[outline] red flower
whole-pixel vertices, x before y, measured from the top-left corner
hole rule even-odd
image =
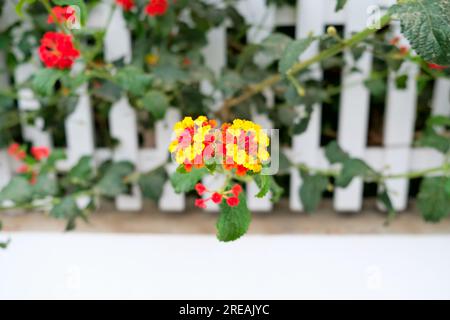
[[[200,196],[204,194],[207,190],[205,186],[201,183],[197,183],[195,186],[195,189]]]
[[[247,175],[246,174],[248,170],[248,169],[241,165],[239,165],[237,166],[236,175],[241,176]]]
[[[23,164],[16,170],[16,172],[21,174],[26,173],[29,171],[29,167],[27,165]]]
[[[41,40],[41,45],[39,48],[39,54],[41,59],[46,66],[46,67],[51,68],[66,69],[71,67],[76,59],[80,56],[79,51],[74,47],[71,36],[63,33],[53,32],[46,32]]]
[[[145,10],[148,15],[153,16],[161,16],[165,14],[168,8],[168,1],[166,0],[150,0],[149,4],[147,5]]]
[[[135,5],[134,0],[116,0],[116,3],[122,7],[125,11],[130,11],[134,6]]]
[[[213,193],[213,194],[211,198],[214,203],[219,204],[222,200],[222,195],[220,193],[217,192]]]
[[[226,200],[228,205],[231,207],[234,207],[238,205],[239,203],[239,198],[235,197],[231,197]]]
[[[405,46],[400,46],[399,49],[401,55],[406,55],[409,51],[409,47]]]
[[[192,64],[191,60],[187,57],[184,57],[182,61],[182,66],[187,67],[191,65]]]
[[[441,71],[448,68],[447,66],[444,66],[432,63],[428,63],[428,67],[431,69],[432,69],[436,70]]]
[[[242,188],[241,185],[237,184],[235,184],[232,188],[231,190],[234,196],[237,197],[238,197],[241,192],[242,192]]]
[[[37,161],[41,161],[43,159],[48,157],[50,153],[48,148],[46,147],[32,147],[31,149],[31,153],[33,156]]]
[[[56,17],[58,23],[63,23],[67,21],[74,22],[76,17],[75,15],[75,11],[72,7],[68,6],[64,7],[58,6],[56,6],[52,8],[52,14],[49,14],[47,19],[47,23],[50,24],[55,22],[53,17]]]
[[[31,176],[29,181],[31,185],[32,185],[36,184],[37,180],[37,174],[34,170],[31,174]]]
[[[399,43],[400,39],[400,38],[401,37],[397,36],[393,38],[389,41],[390,44],[395,46]]]
[[[26,153],[21,147],[18,143],[14,143],[10,145],[8,149],[8,154],[18,160],[22,160],[26,157]]]
[[[199,207],[200,208],[205,209],[206,207],[206,203],[205,199],[196,199],[195,202],[195,206]]]

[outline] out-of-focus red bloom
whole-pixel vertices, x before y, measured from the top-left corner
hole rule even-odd
[[[30,170],[29,169],[28,165],[24,164],[21,165],[21,166],[17,168],[16,172],[21,174],[26,173]]]
[[[134,0],[116,0],[116,3],[122,7],[125,11],[130,11],[134,6],[135,5]]]
[[[200,208],[204,209],[208,206],[206,206],[206,201],[207,200],[203,199],[199,198],[201,199],[196,199],[195,202],[195,206],[196,206]]]
[[[75,22],[76,17],[75,12],[75,11],[72,7],[68,6],[64,7],[58,6],[56,6],[52,8],[52,14],[49,14],[47,20],[47,24],[55,23],[54,18],[55,16],[57,20],[57,23],[65,23],[66,21]]]
[[[34,171],[32,171],[31,176],[29,181],[31,185],[32,185],[36,184],[37,180],[37,173]]]
[[[409,51],[409,47],[405,46],[400,46],[399,49],[401,55],[406,55]]]
[[[71,36],[63,33],[53,32],[46,32],[41,40],[41,45],[39,48],[39,54],[41,59],[46,67],[50,68],[65,69],[71,68],[75,60],[80,56],[80,52],[74,47]]]
[[[432,69],[436,70],[441,71],[448,68],[448,66],[444,66],[432,63],[428,63],[428,67],[431,69]]]
[[[50,154],[50,152],[48,148],[46,147],[32,147],[31,149],[31,153],[34,158],[38,161],[40,161],[43,159],[48,158],[48,157]]]
[[[211,197],[212,201],[217,204],[219,204],[222,200],[222,195],[220,193],[216,192],[214,192]]]
[[[150,0],[145,10],[148,15],[153,16],[161,16],[165,14],[167,10],[169,5],[167,0]]]
[[[195,186],[195,189],[198,194],[199,195],[203,195],[207,190],[205,186],[201,183],[197,183]]]
[[[242,192],[242,188],[241,185],[237,184],[235,184],[232,188],[231,190],[234,196],[237,197],[238,197],[241,192]]]
[[[239,203],[239,198],[237,197],[231,197],[226,200],[227,204],[231,207],[234,207],[238,205]]]
[[[395,46],[399,43],[400,39],[400,38],[401,37],[397,36],[393,38],[388,42],[392,45]]]
[[[23,160],[26,156],[26,152],[21,147],[18,143],[14,143],[10,145],[8,149],[8,154],[12,157],[18,160]]]
[[[187,57],[184,57],[182,61],[182,66],[187,67],[188,67],[192,64],[191,60]]]

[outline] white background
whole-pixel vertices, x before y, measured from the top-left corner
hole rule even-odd
[[[450,298],[450,236],[247,236],[233,243],[220,243],[213,236],[129,235],[34,233],[13,233],[11,246],[5,251],[0,251],[0,299],[17,298],[174,298],[220,298],[224,299],[253,298],[269,299],[296,298],[354,298],[358,299],[377,298]]]

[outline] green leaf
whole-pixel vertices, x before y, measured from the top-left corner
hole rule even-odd
[[[69,231],[75,229],[76,218],[83,215],[82,211],[79,209],[77,204],[75,200],[72,196],[66,196],[58,203],[54,206],[50,212],[50,216],[59,219],[65,219],[68,221],[66,227],[66,231]]]
[[[120,195],[128,190],[128,185],[124,179],[134,171],[134,165],[129,162],[123,161],[121,162],[113,163],[108,166],[104,175],[98,183],[97,187],[101,194],[107,197],[114,197]]]
[[[36,199],[40,199],[51,196],[55,196],[59,192],[59,188],[58,183],[55,177],[51,175],[47,174],[40,174],[37,178],[36,183],[32,186],[33,190],[33,197]]]
[[[436,63],[442,65],[450,65],[450,0],[410,0],[408,1],[403,1],[391,7],[390,11],[399,17],[401,25],[401,31],[409,41],[412,47],[421,57],[427,61]]]
[[[279,63],[278,69],[280,73],[285,74],[293,65],[299,61],[300,56],[310,45],[313,42],[314,38],[310,37],[309,38],[301,39],[293,41],[289,44],[284,52],[282,57]]]
[[[293,40],[288,36],[284,34],[280,33],[273,33],[263,40],[260,46],[261,46],[262,51],[269,60],[267,64],[271,64],[273,61],[281,59],[282,56],[287,47]]]
[[[195,186],[209,171],[205,168],[196,169],[198,168],[193,168],[190,172],[183,173],[178,171],[178,170],[171,175],[170,180],[173,187],[176,193],[184,193],[193,190]]]
[[[21,17],[23,17],[23,8],[25,4],[30,4],[35,2],[37,0],[19,0],[15,7],[17,14]]]
[[[257,198],[262,198],[269,192],[271,183],[270,176],[266,175],[256,175],[254,179],[255,182],[260,189],[258,193],[256,195]]]
[[[92,165],[92,157],[90,156],[83,156],[78,162],[76,165],[71,168],[67,175],[67,180],[72,184],[78,185],[77,184],[83,185],[90,181],[91,180],[94,174],[93,168]]]
[[[242,236],[246,233],[249,227],[251,220],[251,213],[247,207],[245,194],[243,191],[239,196],[240,201],[238,205],[234,207],[230,207],[224,200],[220,205],[220,212],[218,220],[216,225],[217,229],[217,238],[221,241],[227,242],[236,240]]]
[[[68,5],[72,6],[75,11],[75,12],[79,13],[80,17],[80,21],[81,25],[85,25],[87,17],[87,8],[83,0],[51,0],[56,4],[61,6],[65,6]]]
[[[348,159],[343,162],[343,166],[339,176],[336,179],[336,185],[340,187],[347,187],[353,179],[358,176],[365,177],[376,174],[374,170],[363,161],[359,159],[355,159],[351,158],[353,159]]]
[[[426,123],[428,127],[435,127],[433,126],[441,127],[450,126],[450,116],[436,115],[435,116],[431,116],[427,119]]]
[[[54,149],[48,158],[42,166],[40,172],[41,173],[45,173],[56,170],[55,169],[56,165],[58,161],[63,160],[67,158],[65,151],[61,149]]]
[[[377,197],[378,201],[380,201],[388,212],[388,220],[392,219],[396,214],[395,208],[393,206],[392,202],[388,193],[386,189],[384,188],[382,188],[378,194]]]
[[[33,196],[33,189],[29,182],[25,177],[21,176],[14,176],[10,181],[0,192],[0,202],[7,200],[9,200],[17,204],[22,204],[27,203],[31,201]]]
[[[342,150],[336,141],[332,141],[327,145],[325,149],[325,153],[326,157],[331,164],[340,163],[344,162],[345,161],[350,158],[349,154]]]
[[[138,183],[144,197],[155,201],[159,200],[162,194],[164,185],[168,177],[165,169],[162,167],[146,174],[141,174],[139,178]]]
[[[165,94],[159,91],[152,90],[146,93],[142,101],[144,109],[148,111],[152,114],[154,118],[158,120],[164,118],[164,117],[169,106],[168,98]]]
[[[143,95],[146,91],[147,87],[152,81],[152,75],[146,74],[140,69],[134,66],[126,66],[118,71],[115,77],[117,84],[125,90],[131,93],[132,95],[139,96]]]
[[[335,8],[335,12],[337,12],[343,9],[345,6],[347,2],[347,0],[337,0],[336,6]]]
[[[33,78],[32,83],[33,90],[37,93],[42,96],[51,96],[54,92],[54,88],[56,83],[64,74],[64,72],[60,70],[48,68],[44,68],[46,69],[41,69],[37,71]]]
[[[322,198],[323,191],[326,191],[328,184],[328,178],[322,175],[311,175],[307,173],[302,171],[301,173],[302,179],[302,184],[300,190],[300,197],[304,207],[305,211],[309,213],[316,210]]]
[[[426,221],[433,222],[438,222],[443,218],[449,215],[450,211],[450,195],[444,192],[445,186],[450,182],[450,178],[446,177],[425,177],[421,183],[420,189],[417,200],[418,207],[423,217]]]
[[[417,141],[418,144],[422,146],[433,148],[444,154],[448,152],[450,149],[450,139],[446,137],[435,132],[435,130],[431,128],[427,128],[423,133]]]

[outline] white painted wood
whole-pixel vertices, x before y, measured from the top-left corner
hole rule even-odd
[[[385,157],[386,174],[396,174],[409,171],[409,160],[415,122],[417,97],[416,79],[418,72],[417,66],[413,63],[405,62],[398,73],[391,73],[389,76],[388,91],[385,117],[384,136]],[[386,181],[387,188],[391,196],[392,204],[396,210],[402,210],[406,209],[408,197],[408,187],[409,183],[408,179],[396,179]],[[402,74],[408,74],[407,89],[397,89],[395,82],[395,77]],[[396,24],[391,27],[394,29],[394,36],[400,36],[400,26]],[[402,38],[401,44],[410,46],[406,39]]]
[[[433,94],[432,107],[432,111],[433,115],[445,115],[450,116],[450,79],[441,78],[436,80]]]
[[[18,104],[19,110],[23,111],[22,116],[22,132],[24,139],[33,143],[34,145],[51,147],[52,141],[50,134],[44,131],[44,123],[42,118],[36,118],[34,124],[30,124],[26,121],[25,112],[28,111],[37,111],[40,107],[39,102],[35,99],[33,91],[28,88],[23,88],[18,91]],[[30,78],[36,70],[36,66],[31,63],[25,63],[18,66],[15,71],[15,80],[18,85],[22,84]]]
[[[158,121],[155,128],[156,132],[157,149],[159,154],[158,165],[165,163],[169,154],[168,147],[173,137],[173,127],[176,122],[180,120],[180,112],[174,108],[170,108],[167,112],[165,119],[162,121]],[[166,211],[181,211],[185,209],[185,194],[177,194],[168,180],[164,186],[162,197],[159,201],[159,209]],[[166,171],[170,174],[176,170],[177,165],[173,160],[170,163],[166,165]]]
[[[124,95],[120,100],[113,104],[110,112],[109,119],[111,135],[119,141],[119,146],[115,148],[113,157],[114,161],[127,160],[137,165],[138,155],[137,119],[135,110],[129,104],[127,99]],[[126,25],[121,9],[117,7],[114,12],[104,40],[105,52],[105,60],[113,61],[124,57],[126,63],[131,61],[131,37]],[[131,195],[122,195],[116,198],[116,205],[119,210],[140,210],[142,205],[141,196],[137,186],[133,186]]]
[[[316,104],[311,115],[309,126],[303,134],[299,135],[294,135],[292,139],[293,159],[293,163],[303,163],[310,166],[317,166],[317,158],[320,146],[321,109],[321,104]],[[325,27],[324,14],[326,8],[324,1],[306,0],[299,0],[297,3],[297,25],[296,34],[297,38],[302,38],[306,37],[311,33],[318,35],[322,34]],[[299,190],[301,186],[301,176],[296,168],[291,168],[290,194],[289,198],[291,210],[298,211],[303,210],[299,195]],[[315,55],[319,49],[318,43],[314,42],[302,55],[302,59],[306,59]],[[315,73],[315,77],[319,80],[322,76],[318,63],[312,67]],[[301,110],[302,106],[297,107]]]
[[[94,153],[94,135],[92,118],[90,98],[87,92],[87,88],[85,85],[78,90],[79,100],[75,109],[66,119],[65,124],[67,147],[67,160],[70,166],[72,166],[77,163],[80,158],[84,156],[91,155]]]
[[[342,83],[344,88],[341,93],[340,108],[338,131],[338,141],[341,147],[348,152],[354,157],[361,157],[364,153],[366,146],[368,123],[369,101],[369,92],[365,87],[362,81],[370,75],[372,59],[370,52],[365,52],[356,65],[361,72],[357,73],[350,73],[350,70],[344,70]],[[335,192],[334,203],[335,209],[339,211],[357,211],[361,209],[362,203],[363,183],[361,179],[357,178],[345,189],[337,188]],[[345,34],[347,38],[353,33],[361,30],[366,27],[367,17],[366,10],[374,2],[370,0],[350,0],[345,9],[346,15]],[[350,63],[352,58],[350,52],[346,51],[345,56],[346,60]]]

